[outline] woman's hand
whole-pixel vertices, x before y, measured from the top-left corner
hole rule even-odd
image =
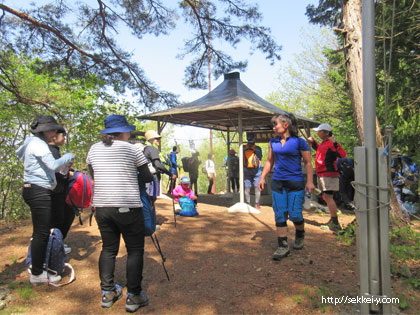
[[[305,191],[309,191],[307,192],[312,193],[314,191],[315,187],[313,183],[307,183],[305,187]]]

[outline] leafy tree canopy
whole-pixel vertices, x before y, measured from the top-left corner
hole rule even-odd
[[[112,87],[116,93],[124,93],[127,89],[137,97],[140,104],[150,108],[158,104],[165,106],[172,106],[177,103],[176,96],[160,89],[148,79],[141,67],[133,59],[133,54],[122,49],[118,44],[119,31],[123,28],[127,28],[135,38],[141,39],[147,34],[159,35],[168,34],[180,21],[181,16],[189,26],[191,33],[185,43],[184,50],[180,57],[190,56],[192,60],[185,72],[185,84],[192,88],[202,88],[207,85],[208,55],[210,55],[213,75],[217,78],[220,74],[236,69],[243,71],[247,66],[246,61],[235,61],[232,57],[216,47],[208,37],[215,38],[234,47],[243,39],[252,43],[252,50],[261,50],[271,62],[281,59],[279,54],[281,47],[276,44],[270,34],[270,29],[259,25],[261,18],[257,5],[248,4],[245,0],[186,0],[169,2],[154,0],[115,0],[111,1],[101,0],[94,1],[56,1],[43,5],[32,4],[30,8],[15,8],[12,1],[0,2],[0,45],[3,50],[9,50],[17,54],[21,53],[44,60],[41,70],[53,72],[63,67],[69,69],[67,76],[71,78],[83,78],[92,74],[104,82],[105,86]],[[20,93],[13,89],[13,81],[0,81],[2,86],[10,91]]]

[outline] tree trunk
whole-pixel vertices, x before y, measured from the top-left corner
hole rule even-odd
[[[360,145],[364,145],[363,106],[363,78],[362,45],[362,7],[361,0],[345,0],[343,4],[344,47],[346,76],[346,80],[349,86],[350,95],[358,137]],[[395,196],[395,192],[391,191],[391,216],[402,219],[402,213]],[[380,129],[378,118],[376,118],[376,137],[377,147],[383,147],[384,145]]]

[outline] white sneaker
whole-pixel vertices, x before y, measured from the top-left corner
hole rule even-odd
[[[61,276],[57,275],[47,274],[47,272],[45,271],[39,275],[36,275],[36,276],[32,274],[30,276],[30,283],[36,284],[37,283],[55,283],[60,281],[61,280]]]
[[[70,247],[66,244],[64,244],[64,250],[66,255],[70,253],[71,253],[72,250],[71,247]]]

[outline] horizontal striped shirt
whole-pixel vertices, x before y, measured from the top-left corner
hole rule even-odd
[[[143,153],[139,148],[127,142],[114,140],[111,146],[107,146],[102,142],[92,145],[89,151],[86,162],[92,166],[94,173],[94,192],[93,205],[96,207],[122,207],[133,208],[142,207],[138,184],[137,167],[147,163]]]

